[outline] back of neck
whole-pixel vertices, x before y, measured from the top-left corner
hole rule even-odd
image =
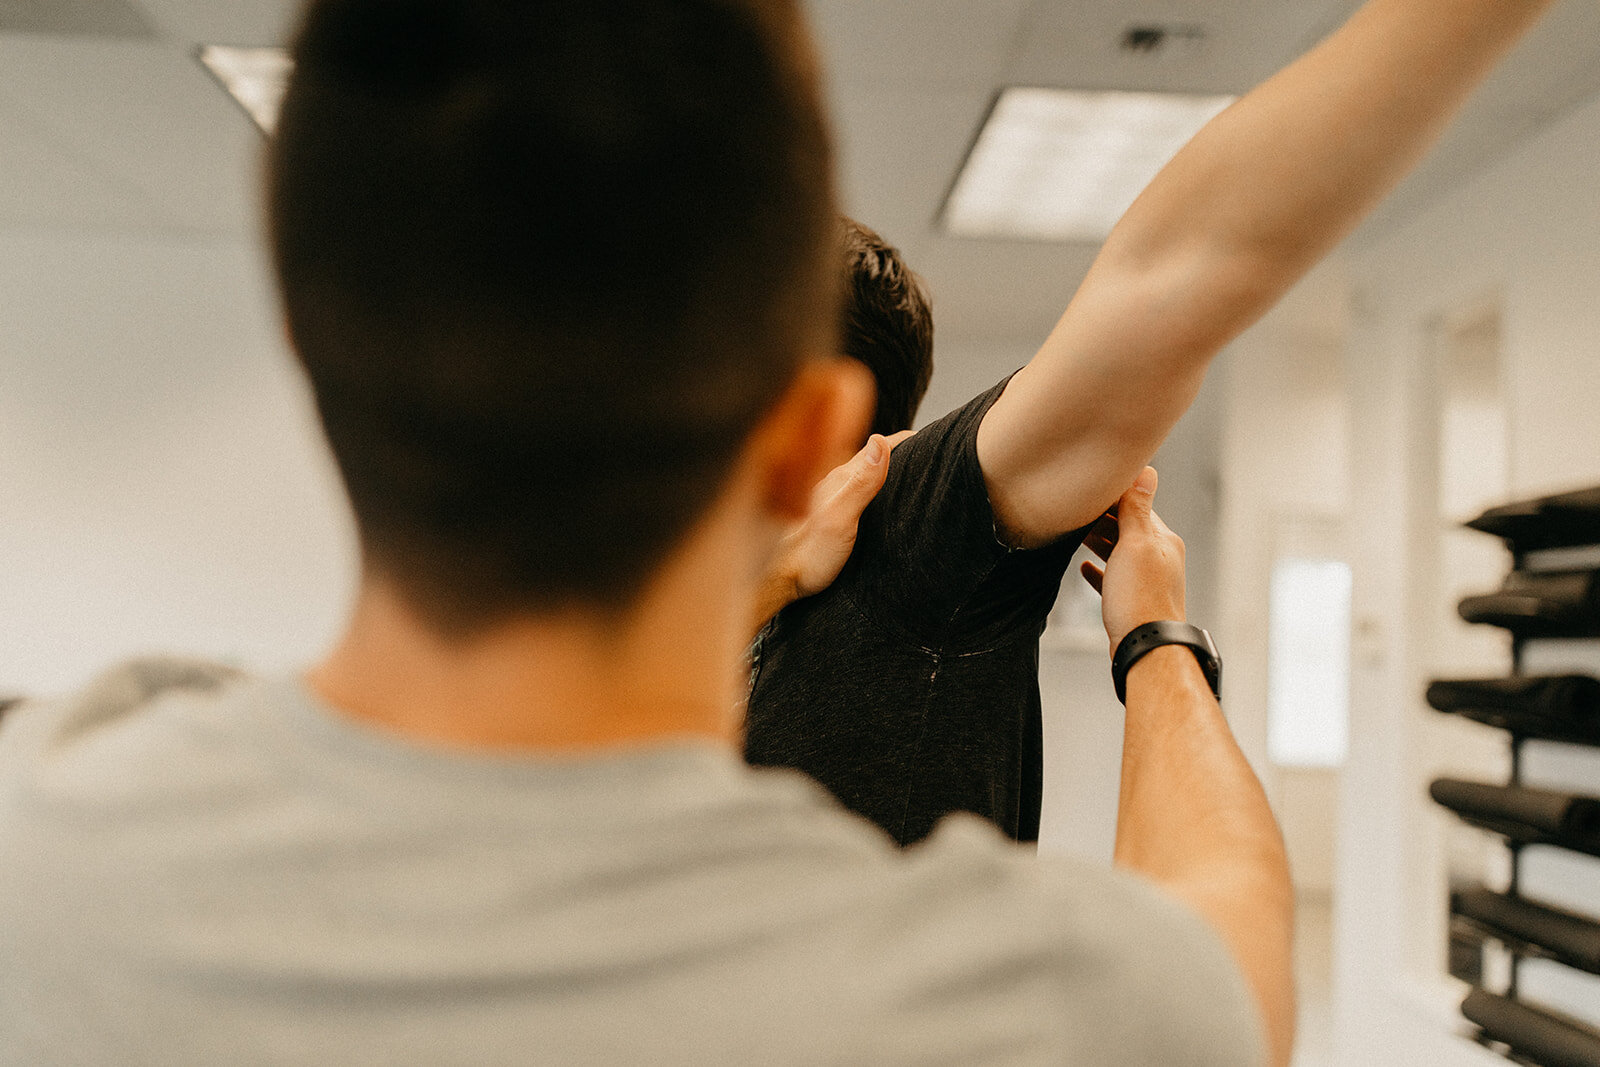
[[[326,659],[308,672],[306,681],[318,696],[347,715],[428,742],[459,747],[581,754],[588,751],[696,736],[732,746],[737,743],[737,651],[724,655],[725,640],[682,613],[653,611],[649,599],[622,620],[582,611],[515,619],[461,639],[447,639],[428,627],[390,584],[372,578],[365,583],[347,633]]]

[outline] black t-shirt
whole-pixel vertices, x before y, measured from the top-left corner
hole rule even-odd
[[[975,446],[979,422],[1006,386],[1002,383],[912,436],[893,451],[886,484],[861,517],[856,548],[836,581],[827,590],[786,607],[765,630],[757,645],[747,723],[746,759],[755,764],[798,768],[822,782],[848,807],[880,824],[903,845],[922,839],[945,814],[962,809],[987,817],[1019,841],[1037,840],[1042,776],[1042,731],[1038,672],[1039,638],[1082,530],[1037,550],[1010,550],[999,540]]]

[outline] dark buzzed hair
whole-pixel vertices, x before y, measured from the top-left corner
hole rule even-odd
[[[907,267],[898,250],[869,228],[849,218],[843,219],[843,239],[846,273],[845,297],[841,312],[843,353],[866,365],[877,383],[877,404],[871,432],[888,435],[911,427],[933,373],[933,324],[930,298],[920,278]]]
[[[807,37],[793,0],[313,0],[294,44],[295,67],[269,154],[270,234],[290,332],[354,507],[367,566],[394,580],[440,632],[464,633],[511,615],[575,606],[624,609],[718,493],[741,446],[808,354],[834,350],[838,289],[830,151]]]

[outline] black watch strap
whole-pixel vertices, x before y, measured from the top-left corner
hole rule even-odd
[[[1126,703],[1126,682],[1128,671],[1145,654],[1163,645],[1178,644],[1186,646],[1193,652],[1214,695],[1220,700],[1221,659],[1208,631],[1188,623],[1176,621],[1156,621],[1136,627],[1123,638],[1112,657],[1112,674],[1116,694],[1120,702]]]

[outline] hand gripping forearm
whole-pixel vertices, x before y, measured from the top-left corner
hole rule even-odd
[[[1262,789],[1232,735],[1194,656],[1183,646],[1168,645],[1148,653],[1135,663],[1127,675],[1126,721],[1114,862],[1143,874],[1191,906],[1216,929],[1233,954],[1260,1006],[1274,1065],[1288,1064],[1294,1029],[1292,954],[1293,896],[1282,839]],[[1116,516],[1103,519],[1085,543],[1107,560],[1104,571],[1085,563],[1085,577],[1102,592],[1106,627],[1113,649],[1130,630],[1146,622],[1183,619],[1183,544],[1152,511],[1156,472],[1148,469],[1120,501]]]

